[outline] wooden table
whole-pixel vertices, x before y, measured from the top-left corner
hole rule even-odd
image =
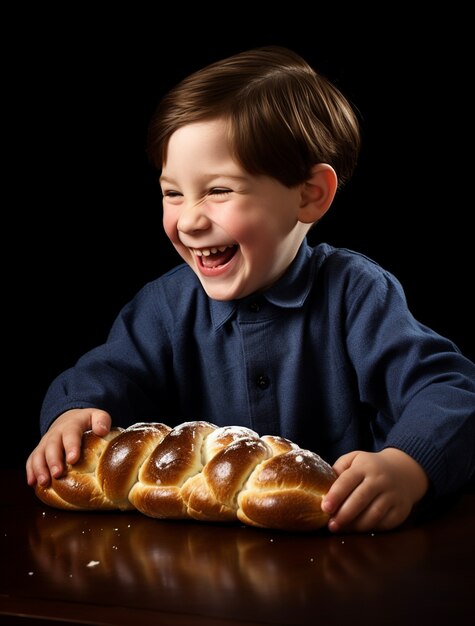
[[[475,493],[465,493],[444,503],[444,508],[421,515],[397,531],[385,534],[331,535],[325,530],[310,534],[282,533],[237,525],[158,521],[136,512],[80,513],[55,510],[42,504],[28,487],[22,470],[2,470],[0,477],[1,498],[0,519],[0,624],[54,624],[215,626],[320,625],[408,626],[413,625],[473,626],[475,618]]]

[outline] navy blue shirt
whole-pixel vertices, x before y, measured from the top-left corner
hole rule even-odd
[[[68,409],[94,407],[109,411],[115,426],[126,426],[139,421],[160,421],[173,426],[185,421],[206,420],[218,425],[243,425],[263,434],[279,434],[316,453],[332,464],[343,453],[359,449],[377,451],[389,446],[403,450],[422,465],[429,477],[434,495],[450,494],[469,480],[475,468],[475,364],[463,356],[452,342],[417,321],[408,309],[401,285],[391,274],[362,254],[321,244],[312,249],[305,241],[285,275],[267,291],[234,301],[218,301],[208,298],[194,272],[184,263],[144,286],[132,301],[125,306],[114,323],[106,343],[90,351],[52,382],[42,406],[41,427],[43,434],[55,418]]]

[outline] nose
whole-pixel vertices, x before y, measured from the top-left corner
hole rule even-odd
[[[185,202],[182,204],[177,223],[177,228],[179,232],[190,233],[208,229],[211,223],[206,212],[206,203],[198,201],[200,202]]]

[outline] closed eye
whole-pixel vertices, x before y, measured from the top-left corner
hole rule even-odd
[[[232,191],[231,189],[223,188],[212,188],[209,192],[210,195],[226,195],[232,193]]]

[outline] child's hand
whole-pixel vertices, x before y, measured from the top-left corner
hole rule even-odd
[[[74,409],[66,411],[54,421],[37,446],[30,455],[26,463],[27,481],[30,486],[34,486],[37,482],[41,485],[46,486],[52,477],[58,478],[63,474],[66,468],[65,462],[73,464],[79,460],[80,455],[82,434],[91,428],[96,435],[103,436],[109,432],[111,425],[111,417],[107,412],[97,409],[87,409]]]
[[[361,532],[393,529],[403,523],[408,517],[414,506],[424,495],[428,488],[428,478],[421,466],[407,454],[395,448],[387,448],[377,453],[355,451],[341,456],[335,463],[333,467],[338,477],[323,500],[322,509],[331,515],[328,525],[329,530],[333,532]]]

